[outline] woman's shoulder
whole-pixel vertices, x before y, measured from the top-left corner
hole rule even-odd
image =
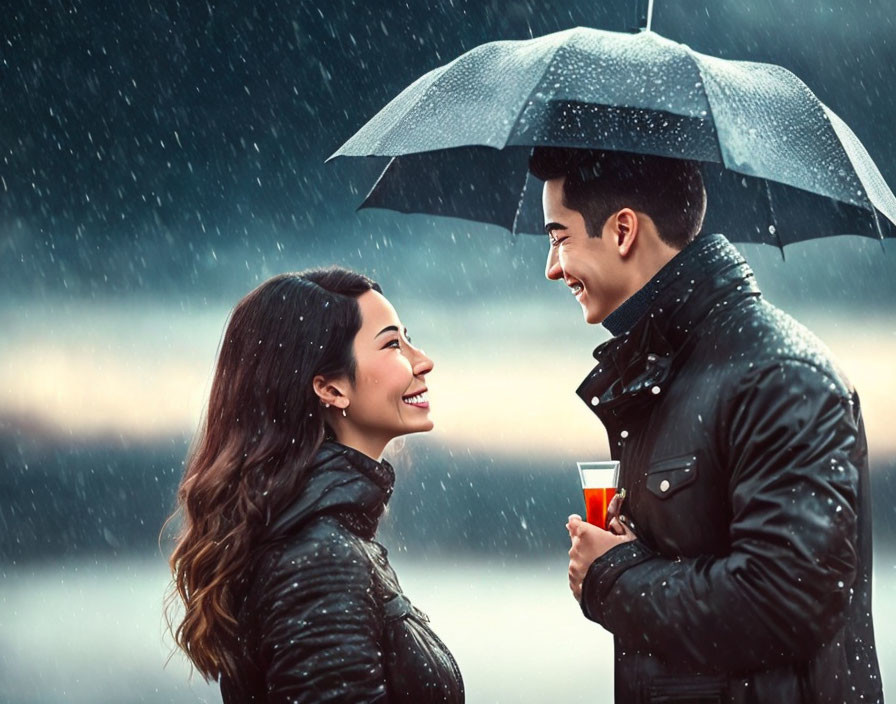
[[[257,635],[263,631],[265,622],[319,610],[321,604],[335,604],[332,609],[376,609],[376,603],[382,600],[379,572],[358,537],[343,527],[336,518],[322,517],[311,522],[299,532],[263,546],[248,575],[245,597],[240,612],[246,616],[244,627]]]
[[[344,573],[346,567],[351,565],[356,576],[362,576],[372,571],[371,557],[364,540],[347,528],[334,516],[318,516],[303,526],[300,530],[260,546],[262,553],[256,563],[256,579],[270,584],[287,579],[292,579],[311,572],[323,575],[331,574],[335,576],[334,568],[341,567],[337,572]]]

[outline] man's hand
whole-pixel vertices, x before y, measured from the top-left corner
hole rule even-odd
[[[570,589],[577,601],[581,601],[582,584],[589,567],[594,561],[616,545],[634,540],[638,537],[616,516],[611,519],[608,532],[586,522],[577,513],[569,516],[566,526],[571,540],[570,559],[568,572]]]

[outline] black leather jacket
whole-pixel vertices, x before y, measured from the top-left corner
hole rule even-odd
[[[306,489],[276,521],[265,538],[238,617],[242,654],[239,681],[222,678],[221,688],[224,704],[252,702],[318,704],[325,702],[395,704],[400,702],[457,704],[464,701],[463,681],[452,655],[428,625],[428,619],[404,597],[383,547],[373,540],[378,521],[392,492],[394,473],[388,462],[377,462],[359,452],[336,443],[325,442],[310,469]]]
[[[640,539],[612,549],[590,566],[583,585],[582,611],[614,634],[616,653],[616,701],[627,704],[667,701],[788,704],[883,702],[871,617],[871,531],[867,447],[858,396],[817,338],[762,298],[748,265],[722,235],[701,236],[673,261],[674,279],[629,333],[616,337],[594,350],[598,364],[577,391],[607,428],[613,457],[621,461],[621,483],[628,493],[623,510]]]

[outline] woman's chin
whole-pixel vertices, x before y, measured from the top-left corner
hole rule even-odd
[[[403,430],[395,435],[394,437],[399,437],[407,435],[429,432],[434,429],[434,424],[432,420],[427,417],[426,419],[422,419],[414,423],[408,423]]]
[[[416,424],[411,428],[406,431],[406,434],[412,434],[428,432],[434,428],[434,423],[428,418],[424,421]]]

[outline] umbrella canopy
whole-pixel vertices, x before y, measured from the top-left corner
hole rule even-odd
[[[533,146],[552,146],[625,151],[701,161],[709,197],[705,229],[725,232],[731,239],[780,245],[825,235],[849,233],[881,238],[896,234],[896,199],[857,136],[792,73],[776,65],[727,60],[706,56],[651,32],[625,34],[578,27],[535,39],[486,43],[418,79],[388,104],[330,157],[388,156],[393,158],[361,206],[443,215],[496,224],[514,232],[543,233],[539,183],[527,175],[527,158]]]

